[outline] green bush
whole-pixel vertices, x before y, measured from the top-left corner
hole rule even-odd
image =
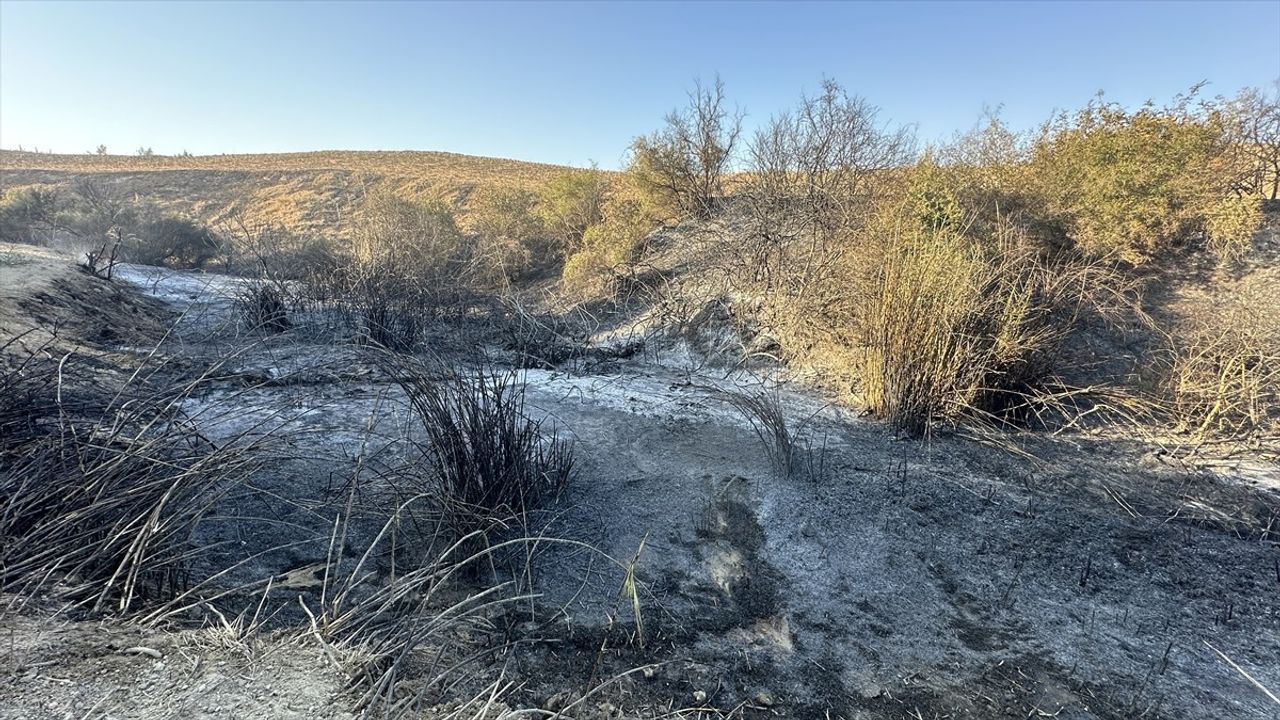
[[[170,216],[154,216],[140,221],[127,237],[121,252],[121,258],[129,262],[151,265],[161,265],[179,268],[201,268],[224,252],[224,244],[222,239],[200,223],[185,218]]]
[[[540,192],[536,212],[554,243],[558,252],[566,255],[579,250],[586,229],[602,220],[604,202],[609,186],[608,178],[599,170],[568,170],[551,180]]]
[[[726,106],[724,83],[717,77],[709,87],[697,82],[687,105],[668,114],[663,128],[649,135],[636,138],[631,145],[631,157],[628,170],[638,189],[645,194],[647,202],[665,219],[692,217],[706,219],[714,214],[724,193],[723,180],[731,167],[741,131],[743,114],[740,110],[731,112]]]
[[[1092,256],[1116,256],[1136,265],[1149,260],[1165,250],[1201,236],[1208,219],[1231,194],[1231,178],[1223,171],[1222,159],[1226,150],[1224,125],[1220,114],[1204,107],[1192,107],[1189,95],[1168,108],[1149,105],[1131,113],[1118,105],[1095,100],[1073,115],[1062,115],[1045,126],[1033,146],[1032,165],[1037,192],[1048,214],[1055,218],[1069,240]],[[1219,238],[1225,244],[1238,243],[1241,235],[1253,228],[1235,227],[1231,238]]]
[[[617,289],[619,281],[634,276],[635,264],[644,254],[645,240],[657,224],[652,209],[641,195],[632,189],[619,188],[608,196],[603,207],[603,219],[588,228],[583,237],[581,248],[567,259],[562,274],[564,285],[573,292],[583,294],[598,292],[610,292]]]
[[[59,226],[59,218],[63,203],[56,189],[49,186],[34,185],[10,188],[0,198],[0,240],[32,244],[45,244],[53,235]]]
[[[537,213],[538,195],[526,190],[490,190],[479,195],[473,202],[469,214],[472,228],[477,235],[477,271],[489,282],[519,279],[546,269],[563,257],[556,243],[551,241],[543,220]]]

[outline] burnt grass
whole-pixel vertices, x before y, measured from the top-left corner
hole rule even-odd
[[[1280,497],[1267,485],[1182,466],[1162,451],[1129,439],[1018,437],[1023,455],[942,433],[927,441],[900,439],[888,427],[846,416],[821,416],[812,430],[831,438],[823,478],[778,478],[751,429],[711,410],[715,403],[681,372],[636,358],[632,348],[604,355],[553,346],[543,355],[496,339],[509,364],[553,369],[528,378],[529,404],[573,435],[580,468],[548,513],[545,531],[584,541],[624,563],[649,538],[638,565],[644,633],[639,633],[617,571],[581,587],[583,557],[551,553],[535,561],[537,599],[501,606],[467,631],[443,663],[465,662],[457,685],[433,689],[441,703],[479,689],[500,676],[514,681],[507,705],[557,710],[588,694],[574,717],[657,717],[676,708],[746,718],[1168,718],[1269,717],[1266,699],[1205,646],[1219,647],[1273,688],[1280,677]],[[215,443],[223,429],[287,408],[295,434],[282,432],[278,455],[253,483],[264,492],[238,495],[203,531],[211,548],[200,560],[214,568],[295,539],[302,525],[319,539],[264,558],[227,582],[277,577],[324,559],[334,511],[350,496],[374,504],[379,481],[405,460],[395,438],[362,428],[375,407],[398,403],[394,382],[348,348],[337,350],[296,322],[227,366],[196,401],[233,402],[219,418],[192,416]],[[170,349],[165,376],[207,368],[215,330],[198,323]],[[299,622],[298,595],[314,605],[317,577],[280,592],[287,609],[273,616],[276,628]],[[378,529],[377,519],[355,518],[346,557],[355,559]],[[605,376],[622,385],[625,402],[593,395],[574,384]],[[29,310],[52,323],[61,317],[60,297],[34,298]],[[432,349],[453,358],[479,354],[446,337]],[[459,597],[486,589],[488,576],[473,576],[451,590]],[[650,386],[658,397],[650,407],[630,399]],[[228,616],[256,595],[225,599]],[[107,331],[100,343],[123,342],[130,334]],[[357,451],[368,467],[360,477],[351,474]],[[804,417],[806,397],[786,397]],[[495,575],[520,577],[519,562]]]

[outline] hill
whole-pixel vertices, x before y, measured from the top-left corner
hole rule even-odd
[[[463,210],[471,193],[484,188],[535,189],[569,167],[441,152],[339,151],[175,157],[167,156],[67,155],[0,150],[0,190],[34,184],[49,184],[68,188],[88,176],[125,190],[168,211],[188,215],[214,227],[240,212],[247,220],[281,226],[295,232],[346,236],[351,210],[367,190],[383,186],[408,197],[443,197]]]

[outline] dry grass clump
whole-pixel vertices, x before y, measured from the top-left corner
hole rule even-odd
[[[467,682],[476,662],[505,649],[501,643],[476,649],[476,639],[492,629],[487,619],[502,608],[529,600],[509,581],[481,589],[459,592],[474,569],[490,563],[494,552],[531,542],[521,538],[469,552],[478,545],[476,535],[464,536],[439,553],[421,553],[417,561],[385,576],[375,566],[380,555],[400,555],[400,527],[426,499],[418,496],[396,506],[370,545],[353,561],[343,561],[348,541],[343,518],[336,524],[325,569],[325,581],[317,606],[301,603],[310,621],[309,638],[319,642],[333,662],[347,670],[362,718],[417,717],[435,701],[464,692],[458,686]]]
[[[285,294],[278,285],[268,282],[260,281],[246,286],[236,298],[236,307],[245,326],[252,330],[263,330],[271,332],[282,332],[293,325],[289,319]]]
[[[1179,428],[1200,440],[1213,436],[1249,439],[1274,434],[1280,429],[1280,306],[1275,305],[1274,296],[1264,291],[1255,295],[1234,298],[1224,303],[1221,311],[1212,317],[1194,318],[1190,328],[1172,339],[1166,386],[1174,418]]]
[[[48,418],[56,415],[58,406],[57,369],[51,366],[46,353],[50,341],[33,351],[21,352],[23,338],[36,332],[32,329],[17,335],[0,344],[0,451],[19,446],[39,436],[44,430],[44,425]]]
[[[520,642],[503,630],[512,617],[528,617],[536,597],[529,565],[539,549],[559,544],[592,554],[622,574],[622,597],[635,615],[638,634],[641,628],[641,591],[635,568],[644,549],[643,541],[628,564],[581,542],[543,535],[511,538],[499,543],[488,543],[480,532],[464,536],[440,550],[418,551],[416,562],[403,564],[387,575],[375,568],[379,556],[399,556],[404,537],[399,530],[428,498],[418,496],[396,505],[369,546],[354,560],[343,560],[347,555],[346,517],[339,517],[335,523],[319,602],[300,601],[311,624],[302,639],[318,641],[332,662],[346,670],[361,718],[458,717],[511,718],[553,714],[540,710],[512,711],[501,701],[519,686],[506,680],[506,669],[491,668],[492,658],[516,659]],[[502,554],[521,557],[522,567],[513,567],[507,578],[481,587],[470,582],[482,568],[495,568]],[[571,709],[620,678],[596,682],[565,709]],[[563,607],[549,609],[551,616],[565,612]],[[505,524],[518,524],[522,518],[512,517]]]
[[[811,480],[821,479],[825,471],[823,450],[815,454],[812,444],[804,435],[808,420],[797,424],[791,423],[782,402],[781,387],[775,383],[772,387],[747,390],[728,391],[721,393],[722,397],[748,421],[760,441],[772,468],[779,477],[786,479],[801,476]]]
[[[797,468],[800,457],[800,447],[787,420],[776,386],[774,391],[761,390],[753,392],[730,392],[724,394],[726,401],[748,420],[765,450],[774,471],[783,477],[790,477]]]
[[[858,257],[861,277],[852,292],[849,321],[853,327],[855,373],[864,402],[872,412],[911,432],[923,432],[934,420],[969,418],[1026,419],[1031,412],[1039,412],[1037,397],[1046,386],[1054,385],[1062,364],[1061,348],[1083,312],[1093,311],[1112,291],[1105,266],[1069,257],[1050,260],[1014,228],[1006,225],[989,237],[974,237],[952,230],[913,230],[900,227]]]
[[[193,533],[218,500],[257,464],[251,451],[208,443],[183,417],[179,408],[196,384],[148,391],[138,379],[114,396],[97,401],[75,401],[63,397],[62,388],[30,378],[36,368],[58,378],[71,371],[73,362],[64,357],[59,363],[28,363],[6,373],[2,383],[7,401],[0,405],[0,426],[6,429],[0,448],[0,588],[26,596],[50,590],[66,600],[95,609],[128,610],[142,602],[171,597],[186,588],[190,563],[199,550],[193,543]]]
[[[524,516],[557,496],[569,480],[574,461],[572,444],[525,412],[524,385],[515,372],[481,369],[471,372],[405,358],[388,360],[390,370],[407,395],[414,418],[422,433],[418,443],[422,466],[403,490],[411,495],[423,494],[431,499],[444,523],[456,538],[489,531],[502,518]]]

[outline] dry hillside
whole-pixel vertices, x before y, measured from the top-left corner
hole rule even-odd
[[[249,222],[262,222],[284,227],[293,232],[346,236],[352,209],[365,190],[382,185],[405,197],[439,196],[463,207],[473,191],[485,187],[534,189],[566,168],[561,166],[441,152],[373,152],[351,151],[182,157],[50,154],[0,150],[0,189],[36,184],[71,185],[84,176],[93,176],[125,188],[171,212],[192,216],[213,227],[240,211]]]

